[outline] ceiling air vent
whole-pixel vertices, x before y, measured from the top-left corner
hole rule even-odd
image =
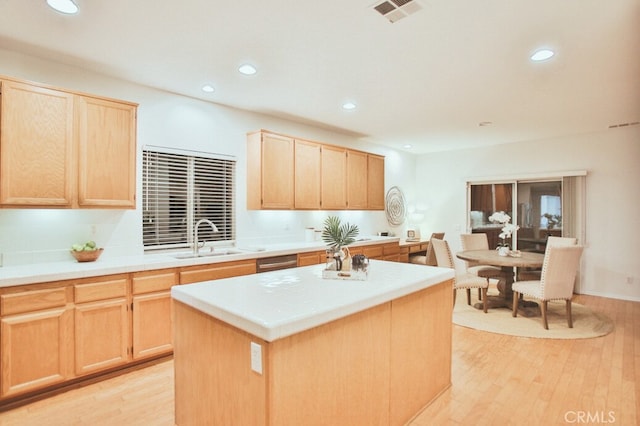
[[[401,19],[410,15],[422,9],[422,7],[416,0],[393,0],[385,1],[387,0],[374,4],[373,8],[392,23],[396,22]]]

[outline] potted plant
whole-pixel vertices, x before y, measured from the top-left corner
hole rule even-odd
[[[347,223],[342,224],[340,218],[334,216],[330,216],[325,219],[323,231],[322,232],[322,240],[329,245],[329,250],[331,251],[336,262],[336,270],[342,270],[343,261],[348,255],[348,251],[344,249],[350,244],[355,242],[355,238],[359,232],[358,226]]]
[[[519,229],[520,226],[509,223],[511,219],[509,215],[502,211],[498,212],[494,212],[489,218],[490,221],[494,223],[499,223],[503,225],[502,232],[498,235],[502,242],[498,244],[497,248],[499,255],[503,256],[507,256],[510,251],[510,245],[505,241],[511,238],[512,234]]]

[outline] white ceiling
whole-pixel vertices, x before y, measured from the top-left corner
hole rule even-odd
[[[541,139],[606,130],[611,125],[640,121],[640,0],[415,0],[423,9],[393,24],[373,9],[372,0],[182,0],[175,2],[153,0],[75,0],[81,11],[72,17],[52,11],[43,0],[0,0],[0,47],[76,65],[146,85],[223,104],[305,122],[353,134],[367,141],[399,148],[411,143],[416,153]],[[544,63],[532,63],[528,58],[537,47],[552,47],[557,55]],[[237,67],[246,61],[256,65],[259,73],[249,77],[238,74]],[[347,99],[359,105],[355,111],[343,111],[341,106]],[[211,83],[217,91],[209,95],[199,90],[204,83]]]

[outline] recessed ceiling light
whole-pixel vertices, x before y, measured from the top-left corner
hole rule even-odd
[[[479,126],[482,127],[491,126],[493,123],[490,121],[481,121],[483,122],[479,122]]]
[[[256,73],[258,71],[257,70],[253,65],[249,64],[242,64],[238,69],[239,72],[245,75],[252,75]]]
[[[554,52],[552,50],[546,49],[541,49],[534,52],[535,53],[531,56],[531,60],[536,61],[543,61],[548,59],[554,56]]]
[[[406,144],[402,147],[405,149],[411,149],[412,147],[412,145],[410,144]]]
[[[356,104],[352,102],[345,102],[342,106],[343,109],[348,110],[352,110],[356,108]]]
[[[76,4],[71,0],[47,0],[47,4],[54,9],[59,12],[66,14],[74,14],[78,12],[78,8]]]
[[[212,86],[208,84],[207,84],[202,87],[202,91],[209,93],[213,93],[215,90],[216,89]]]

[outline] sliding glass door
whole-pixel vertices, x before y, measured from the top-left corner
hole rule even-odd
[[[491,223],[489,217],[496,212],[504,212],[511,217],[511,223],[517,224],[520,228],[511,239],[506,241],[514,249],[526,251],[544,252],[548,236],[567,236],[576,237],[580,243],[584,245],[584,174],[562,176],[545,178],[497,180],[492,182],[468,182],[468,230],[474,233],[482,232],[487,234],[490,248],[495,248],[500,241],[499,236],[503,224]]]

